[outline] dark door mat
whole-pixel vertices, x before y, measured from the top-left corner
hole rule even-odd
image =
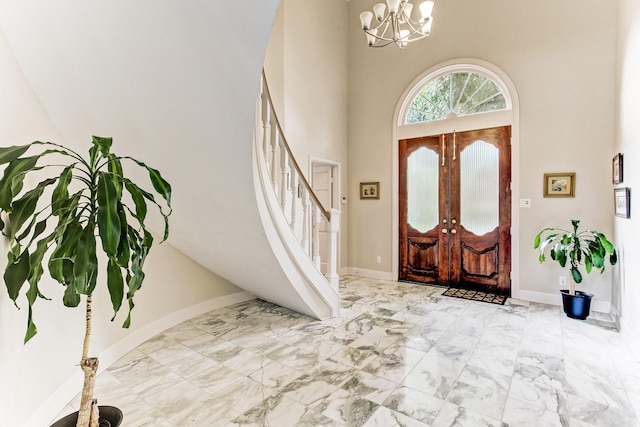
[[[508,297],[507,296],[481,291],[469,290],[449,287],[442,295],[445,296],[464,299],[485,302],[495,304],[504,305]]]

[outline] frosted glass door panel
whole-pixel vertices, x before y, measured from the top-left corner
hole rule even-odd
[[[460,222],[469,231],[477,235],[482,235],[491,231],[499,225],[499,150],[491,144],[478,140],[463,150],[460,155]]]
[[[435,227],[439,223],[438,214],[439,204],[438,195],[438,175],[439,171],[438,164],[438,155],[433,151],[423,147],[409,154],[407,162],[407,218],[408,224],[419,232],[423,233]]]

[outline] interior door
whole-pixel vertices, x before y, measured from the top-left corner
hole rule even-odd
[[[510,127],[501,127],[417,138],[400,141],[399,151],[400,171],[399,187],[400,249],[400,280],[404,280],[491,291],[508,295],[510,291],[510,207],[511,203],[510,180]]]
[[[312,166],[312,189],[325,209],[329,210],[335,207],[334,202],[335,197],[334,192],[334,171],[335,167],[332,165],[314,163]],[[326,232],[325,234],[325,226],[324,222],[321,222],[320,227],[319,243],[320,247],[320,253],[322,254],[326,253],[328,244],[328,237]],[[321,264],[320,268],[322,273],[326,273],[326,259],[321,259]]]

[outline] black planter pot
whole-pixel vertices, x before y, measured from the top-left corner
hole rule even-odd
[[[122,423],[123,417],[123,413],[119,408],[111,406],[99,406],[99,427],[117,427]],[[50,427],[75,427],[78,416],[78,412],[74,412],[53,423]]]
[[[564,311],[568,317],[577,319],[584,320],[590,315],[590,307],[593,294],[581,291],[576,291],[576,295],[573,296],[569,294],[569,290],[561,290]]]

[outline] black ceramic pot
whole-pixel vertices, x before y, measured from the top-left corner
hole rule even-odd
[[[99,406],[99,427],[117,427],[122,423],[123,417],[123,413],[119,408],[111,406]],[[55,422],[50,427],[75,427],[78,416],[78,412],[74,412]]]
[[[568,290],[561,290],[564,311],[568,317],[577,319],[584,320],[590,315],[590,307],[593,294],[581,291],[576,291],[576,295],[570,295]]]

